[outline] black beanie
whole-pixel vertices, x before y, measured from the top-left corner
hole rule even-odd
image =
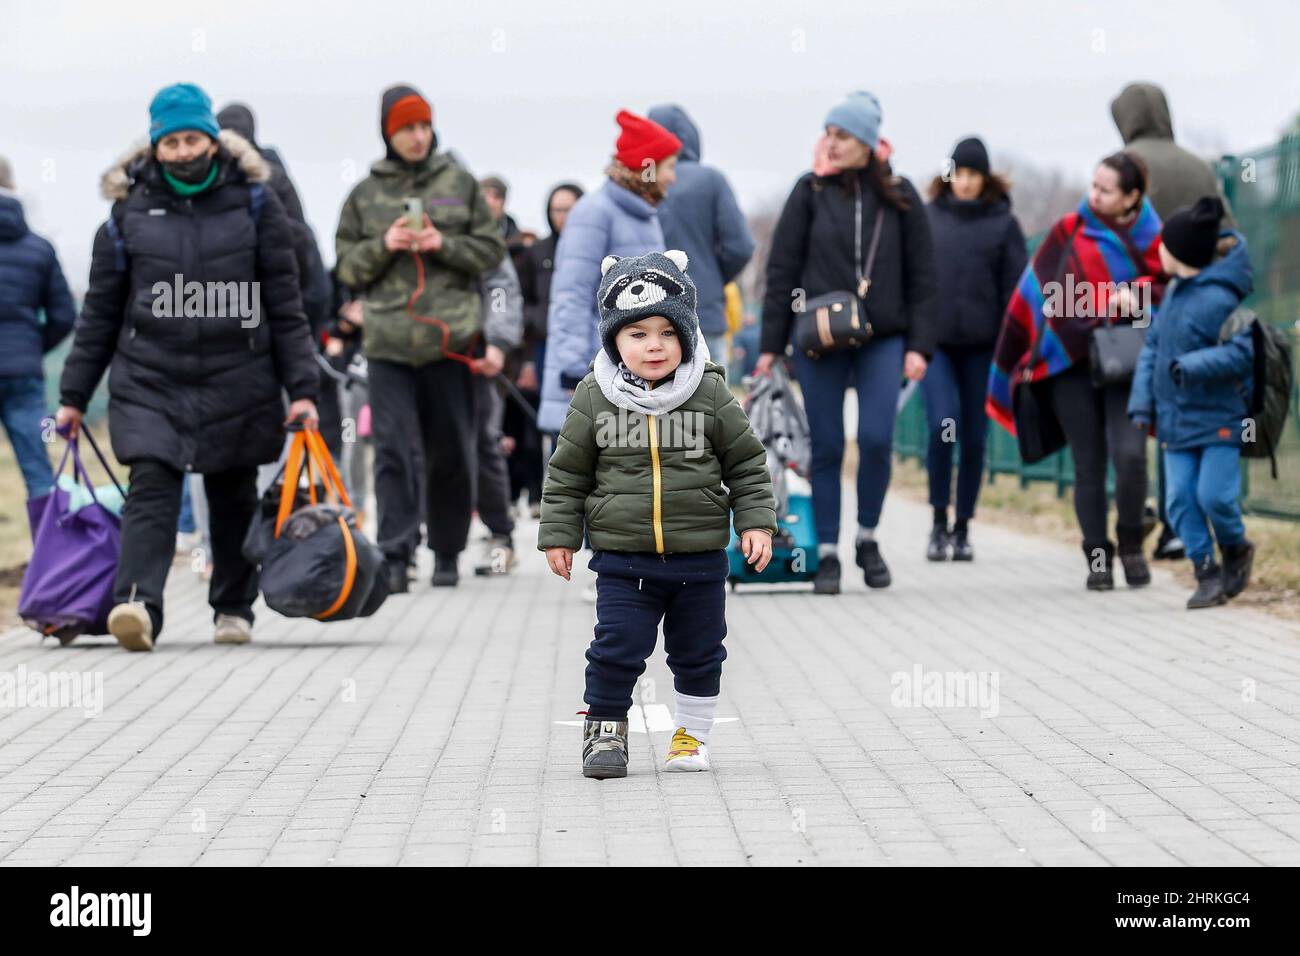
[[[1223,202],[1216,196],[1204,196],[1193,205],[1177,210],[1164,222],[1161,235],[1162,242],[1173,256],[1181,262],[1194,268],[1205,268],[1213,260],[1224,210]]]
[[[385,89],[382,94],[381,101],[380,130],[386,149],[387,158],[391,160],[402,161],[400,157],[393,148],[386,130],[388,116],[389,112],[395,103],[407,96],[414,95],[428,101],[421,92],[412,86],[404,84],[398,84]],[[436,130],[433,132],[430,154],[436,152],[438,145]]]
[[[990,163],[987,149],[981,140],[976,137],[969,137],[958,142],[951,155],[954,171],[958,168],[970,168],[986,176],[990,175]]]

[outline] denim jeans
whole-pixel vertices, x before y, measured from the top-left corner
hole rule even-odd
[[[42,421],[48,414],[45,399],[44,379],[39,376],[0,376],[0,414],[25,482],[27,498],[34,498],[48,493],[54,485],[54,476],[49,460],[47,447],[42,438]]]
[[[892,469],[892,440],[904,358],[904,336],[895,335],[871,341],[865,346],[827,353],[815,360],[795,351],[794,365],[809,421],[811,442],[811,480],[815,523],[819,544],[836,544],[839,538],[841,507],[841,470],[845,444],[844,399],[852,375],[858,403],[858,430],[857,519],[859,526],[874,529],[878,524]]]
[[[1177,451],[1165,450],[1167,485],[1167,510],[1188,557],[1195,563],[1207,556],[1212,556],[1215,538],[1221,548],[1239,544],[1246,538],[1240,507],[1240,447],[1224,443]],[[1210,537],[1207,522],[1214,530],[1214,539]]]
[[[947,509],[951,501],[954,442],[960,446],[955,517],[959,520],[973,518],[982,480],[988,420],[985,410],[985,395],[993,351],[991,347],[949,349],[941,347],[934,352],[921,385],[929,427],[927,462],[931,508]]]

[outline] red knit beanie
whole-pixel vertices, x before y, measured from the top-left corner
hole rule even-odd
[[[397,99],[388,110],[385,117],[385,133],[389,139],[395,132],[408,125],[419,122],[432,123],[432,110],[430,104],[422,97],[414,92]]]
[[[682,144],[678,137],[659,124],[622,109],[616,118],[621,130],[616,145],[615,157],[623,165],[634,170],[640,170],[647,159],[658,163],[681,150]]]

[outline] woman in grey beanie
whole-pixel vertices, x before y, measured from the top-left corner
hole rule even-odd
[[[935,276],[929,228],[923,203],[910,181],[896,176],[879,151],[882,109],[874,94],[857,90],[825,115],[829,168],[824,172],[807,172],[797,181],[778,221],[769,258],[762,321],[762,353],[755,374],[765,374],[786,349],[803,304],[820,295],[853,291],[871,329],[865,344],[808,354],[796,349],[792,358],[811,423],[813,509],[819,542],[815,592],[839,594],[840,473],[845,444],[843,402],[852,379],[858,399],[858,445],[856,561],[869,588],[886,588],[892,580],[875,535],[891,473],[892,438],[900,380],[921,380],[934,347]]]

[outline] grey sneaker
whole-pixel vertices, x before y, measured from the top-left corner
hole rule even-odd
[[[628,723],[626,719],[619,721],[588,718],[584,721],[583,764],[583,776],[600,779],[626,777],[628,760]]]
[[[216,618],[214,636],[214,642],[220,644],[245,644],[251,641],[251,624],[245,619],[236,615],[219,614]]]

